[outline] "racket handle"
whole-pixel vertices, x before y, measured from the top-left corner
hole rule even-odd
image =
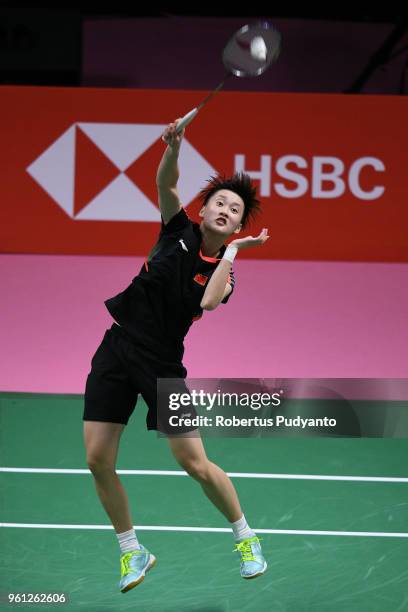
[[[176,129],[176,133],[180,133],[194,118],[197,114],[198,112],[198,108],[195,108],[192,110],[183,117],[178,123]]]

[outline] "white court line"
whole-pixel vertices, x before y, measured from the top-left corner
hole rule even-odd
[[[287,479],[302,480],[356,481],[369,482],[389,482],[408,483],[408,477],[383,477],[332,475],[285,474],[265,473],[231,472],[227,472],[228,476],[235,478]],[[30,468],[0,467],[0,472],[30,473],[71,474],[90,474],[90,469],[74,469],[52,468]],[[115,472],[125,475],[146,475],[153,476],[157,475],[172,476],[185,476],[189,475],[185,471],[169,470],[133,470],[119,469]]]
[[[278,534],[301,535],[349,536],[354,537],[379,537],[408,538],[408,533],[388,532],[369,532],[325,531],[303,530],[289,530],[267,529],[254,529],[255,532],[261,534]],[[70,524],[43,524],[21,523],[0,523],[0,527],[23,528],[64,529],[77,529],[106,530],[113,529],[113,526],[106,525],[78,524],[74,525]],[[184,526],[140,526],[136,525],[134,528],[140,531],[144,530],[149,531],[164,531],[187,532],[202,532],[231,533],[231,529],[227,528],[190,527]]]

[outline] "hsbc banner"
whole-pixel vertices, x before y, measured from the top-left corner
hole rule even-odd
[[[268,227],[271,238],[262,248],[244,250],[242,258],[408,262],[408,99],[395,96],[363,96],[221,92],[187,128],[180,154],[179,195],[190,217],[198,221],[200,203],[196,195],[212,174],[245,171],[254,179],[262,204],[262,216],[241,235],[256,235],[262,227]],[[155,179],[157,168],[166,146],[160,137],[167,124],[196,106],[207,92],[193,91],[15,87],[1,87],[1,251],[11,253],[146,255],[158,236],[160,221]]]

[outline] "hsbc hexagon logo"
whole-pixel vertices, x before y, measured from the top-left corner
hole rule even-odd
[[[146,160],[149,156],[150,150],[160,146],[162,155],[165,146],[161,138],[166,125],[156,124],[74,123],[37,158],[26,169],[29,174],[70,217],[76,220],[130,221],[161,221],[160,212],[155,202],[155,175],[158,168],[150,163],[147,182],[146,177]],[[183,205],[187,206],[197,194],[197,185],[204,183],[208,176],[217,172],[184,137],[179,157],[180,175],[178,190]]]

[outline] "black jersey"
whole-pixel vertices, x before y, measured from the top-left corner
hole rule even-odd
[[[162,222],[161,230],[157,241],[141,268],[139,273],[124,291],[104,302],[111,315],[133,339],[158,357],[181,361],[184,353],[184,338],[194,320],[201,318],[203,311],[200,304],[208,282],[224,253],[226,246],[222,246],[218,258],[204,257],[201,252],[202,235],[199,224],[190,220],[183,207],[166,225]],[[228,281],[234,287],[235,280],[232,269]],[[221,301],[226,304],[231,293]]]

